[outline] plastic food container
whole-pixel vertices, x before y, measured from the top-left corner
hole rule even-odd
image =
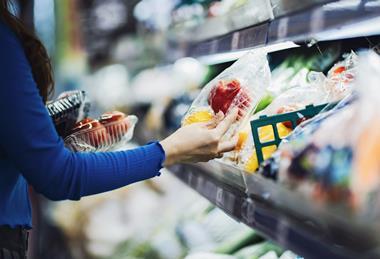
[[[91,104],[87,100],[85,91],[76,90],[75,91],[65,92],[56,100],[47,104],[46,108],[55,125],[57,131],[60,136],[66,137],[70,131],[77,121],[82,120],[88,113]]]
[[[91,120],[85,121],[78,131],[75,132],[66,137],[64,141],[67,148],[77,152],[85,152],[108,151],[120,148],[128,142],[133,136],[134,128],[138,120],[136,116],[130,115],[121,120],[113,122],[106,123],[102,123],[102,119],[98,120]]]
[[[309,105],[304,109],[292,112],[270,116],[262,116],[257,120],[251,121],[252,136],[253,136],[258,161],[260,165],[264,160],[264,152],[263,150],[267,147],[276,146],[277,148],[283,138],[279,135],[278,124],[282,123],[285,125],[290,124],[293,129],[301,122],[303,121],[303,118],[308,119],[315,116],[319,113],[330,109],[334,107],[336,103],[327,104],[317,105],[319,106]],[[259,133],[259,129],[267,126],[271,126],[274,133],[274,139],[269,141],[261,141]]]

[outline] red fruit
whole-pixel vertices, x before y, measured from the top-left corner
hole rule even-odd
[[[127,132],[129,127],[127,121],[125,120],[126,116],[124,113],[117,111],[112,111],[114,112],[109,112],[105,113],[100,117],[99,121],[105,126],[108,133],[111,137],[114,142],[116,142],[120,140]]]
[[[277,114],[282,114],[296,111],[297,110],[296,106],[282,106],[284,107],[280,107],[277,111]],[[294,129],[293,128],[291,121],[284,121],[286,122],[282,122],[284,126],[290,129]],[[296,123],[296,125],[298,125],[300,124],[308,118],[302,117],[304,118],[299,118]]]
[[[124,113],[117,111],[113,111],[111,112],[107,112],[101,115],[100,119],[98,120],[103,124],[107,124],[109,123],[123,120],[126,116]]]
[[[333,70],[333,73],[336,74],[340,74],[345,71],[346,71],[346,68],[343,66],[339,66]]]
[[[91,119],[92,118],[87,118],[83,120],[79,122],[78,122],[72,130],[72,133],[76,133],[77,137],[88,144],[97,148],[98,148],[107,144],[109,140],[109,136],[104,126],[97,120]]]
[[[215,113],[222,111],[225,115],[229,111],[230,107],[239,107],[239,118],[245,115],[247,109],[250,105],[251,99],[245,88],[242,88],[240,82],[236,79],[228,81],[219,81],[213,88],[210,92],[208,98],[208,102],[211,107]]]
[[[74,125],[74,127],[71,131],[71,133],[73,133],[84,130],[89,129],[91,129],[92,125],[91,122],[96,121],[96,120],[90,118],[86,118],[78,122]]]

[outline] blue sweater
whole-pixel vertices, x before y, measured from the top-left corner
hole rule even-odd
[[[53,200],[61,200],[68,199],[77,200],[84,196],[105,192],[139,181],[159,175],[159,171],[165,158],[164,152],[160,144],[156,142],[130,151],[95,153],[74,153],[65,148],[62,140],[57,134],[53,124],[45,108],[32,75],[31,69],[19,40],[5,24],[0,22],[0,164],[0,225],[31,227],[31,208],[28,196],[28,183],[38,192]]]

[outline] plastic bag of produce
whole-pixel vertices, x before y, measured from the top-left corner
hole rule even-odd
[[[329,70],[325,84],[326,89],[329,93],[329,99],[332,101],[337,101],[342,99],[348,95],[352,92],[352,83],[355,77],[356,73],[356,69],[358,61],[358,57],[353,51],[350,53],[345,55],[344,60],[337,63]]]
[[[131,115],[127,116],[121,112],[116,111],[104,113],[98,120],[87,118],[77,123],[71,131],[71,134],[64,139],[65,146],[73,151],[84,151],[89,152],[114,150],[122,147],[132,138],[135,126],[138,120],[136,116]]]
[[[309,72],[308,80],[310,84],[294,87],[289,89],[285,91],[278,96],[262,111],[253,117],[257,118],[261,115],[272,115],[295,111],[303,108],[308,105],[312,104],[316,105],[325,103],[329,101],[328,98],[329,92],[325,90],[323,79],[319,76]]]
[[[344,60],[335,64],[329,71],[327,77],[321,73],[310,71],[308,75],[308,83],[288,89],[275,98],[265,109],[251,117],[251,121],[257,119],[262,115],[268,116],[296,111],[304,108],[308,105],[317,105],[329,102],[333,102],[341,99],[347,96],[351,93],[352,89],[351,83],[355,75],[355,70],[357,63],[357,55],[353,52],[346,55]],[[248,172],[253,172],[257,170],[259,166],[253,139],[249,133],[250,129],[249,124],[239,134],[239,136],[250,136],[245,138],[239,138],[239,154],[236,155],[239,166]],[[274,140],[274,133],[271,126],[267,126],[259,129],[260,140],[263,142]],[[290,134],[292,130],[292,126],[290,122],[286,122],[277,124],[277,129],[280,137],[283,138]],[[277,149],[276,145],[263,148],[264,159],[268,159]],[[300,114],[297,124],[299,124],[307,119]]]
[[[231,136],[242,123],[244,121],[248,119],[251,113],[256,107],[265,93],[265,90],[270,83],[270,71],[265,51],[252,51],[245,55],[207,84],[202,90],[200,94],[194,101],[188,112],[183,118],[182,125],[187,125],[193,123],[210,121],[218,112],[222,112],[226,115],[234,108],[238,108],[238,120],[226,135]]]
[[[251,116],[250,121],[259,119],[263,115],[271,116],[274,115],[297,111],[304,108],[308,105],[314,104],[315,105],[322,104],[327,102],[329,93],[324,89],[323,79],[313,76],[312,82],[307,85],[291,88],[281,94],[277,97],[263,110],[256,114]],[[240,133],[239,131],[239,141],[237,159],[239,167],[250,173],[254,172],[258,169],[259,165],[256,153],[254,141],[252,137],[249,121]],[[272,126],[266,126],[259,129],[259,136],[262,143],[274,140],[274,132]],[[277,123],[277,129],[280,138],[284,138],[290,134],[293,129],[291,122]],[[277,146],[264,147],[263,151],[264,159],[268,159],[276,150]],[[298,124],[302,122],[306,119],[299,112],[299,117]]]
[[[338,203],[356,211],[360,211],[368,216],[370,214],[380,216],[379,199],[373,199],[378,195],[380,188],[380,134],[380,58],[372,52],[361,55],[358,67],[358,78],[353,85],[358,94],[357,100],[350,98],[341,102],[335,109],[309,121],[297,129],[287,143],[283,142],[279,147],[280,165],[279,177],[280,181],[305,192],[316,200],[325,203]],[[356,210],[359,208],[367,208],[363,210]]]
[[[355,76],[358,57],[354,52],[344,55],[344,60],[337,63],[328,71],[327,78],[323,73],[310,71],[307,76],[307,82],[298,86],[295,86],[285,91],[276,97],[269,106],[256,116],[257,119],[259,115],[272,115],[295,111],[303,108],[308,105],[313,104],[315,105],[342,100],[352,92],[352,83]]]

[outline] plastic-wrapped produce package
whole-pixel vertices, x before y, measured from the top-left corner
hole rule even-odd
[[[345,56],[344,60],[337,63],[329,70],[327,77],[320,73],[312,71],[308,73],[308,83],[293,87],[281,93],[263,110],[256,114],[251,116],[251,120],[255,120],[264,115],[268,116],[296,111],[302,109],[306,106],[311,104],[316,105],[340,100],[349,95],[352,91],[351,84],[355,76],[355,72],[357,61],[357,55],[353,52]],[[240,134],[240,142],[245,142],[239,145],[239,153],[236,155],[239,166],[248,172],[252,172],[256,171],[259,165],[252,137],[249,133],[251,129],[248,122]],[[260,141],[270,141],[274,139],[274,134],[272,126],[259,128]],[[277,129],[281,138],[285,137],[291,133],[293,128],[290,122],[285,122],[277,124]],[[263,148],[264,159],[268,159],[276,150],[277,146],[271,146]],[[297,123],[298,124],[308,119],[299,114],[300,117]]]
[[[216,114],[220,111],[227,115],[234,107],[239,108],[239,117],[236,125],[240,125],[243,120],[248,117],[250,113],[257,105],[263,96],[266,88],[270,82],[270,72],[268,63],[266,53],[262,51],[252,51],[245,55],[207,84],[202,90],[200,94],[194,101],[191,107],[185,116],[183,124],[198,122],[211,119]],[[198,113],[202,115],[199,120],[195,119],[189,121],[189,118],[197,118]],[[203,116],[204,112],[208,112],[208,116]]]
[[[284,141],[280,146],[279,152],[280,156],[280,164],[279,179],[283,183],[306,193],[323,204],[338,204],[368,218],[368,215],[379,216],[379,203],[377,198],[380,188],[380,164],[379,160],[380,154],[380,86],[380,59],[373,51],[360,55],[357,79],[354,83],[354,88],[357,92],[357,98],[350,98],[341,102],[334,110],[320,115],[298,127],[288,141]]]
[[[263,110],[256,114],[251,116],[250,120],[255,120],[260,118],[260,116],[265,115],[269,116],[279,114],[296,111],[301,109],[308,105],[312,104],[316,105],[328,102],[328,93],[323,86],[323,82],[315,79],[311,84],[291,88],[281,94],[277,97]],[[251,129],[249,121],[244,128],[239,134],[240,140],[236,156],[239,166],[248,172],[252,172],[256,171],[259,165],[256,153],[254,142],[251,134],[250,133]],[[267,126],[259,129],[259,135],[262,142],[274,140],[274,133],[271,126]],[[290,134],[292,130],[292,125],[286,122],[277,124],[277,127],[280,137],[283,138]],[[265,147],[263,151],[265,159],[269,158],[273,152],[277,149],[276,146]],[[305,119],[300,117],[299,123]]]
[[[211,81],[204,87],[199,95],[194,101],[184,118],[182,124],[187,125],[193,123],[210,121],[215,117],[217,113],[221,112],[226,115],[234,108],[239,109],[238,118],[234,124],[227,133],[225,137],[232,137],[243,123],[248,120],[251,113],[256,107],[264,95],[266,87],[270,84],[270,71],[265,51],[252,51],[241,58]]]
[[[353,51],[346,55],[343,61],[339,62],[332,67],[329,71],[327,77],[325,81],[325,87],[329,94],[329,100],[333,101],[337,101],[342,99],[348,95],[352,92],[352,84],[356,74],[356,69],[358,61],[358,57]]]

